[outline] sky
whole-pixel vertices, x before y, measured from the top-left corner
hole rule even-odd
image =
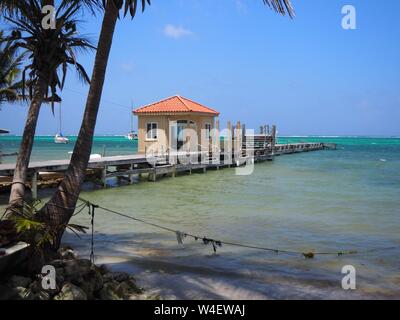
[[[177,94],[181,95],[218,110],[222,127],[228,120],[245,122],[247,128],[258,129],[261,124],[276,124],[280,135],[339,135],[400,136],[400,23],[398,16],[400,0],[292,0],[296,13],[295,19],[279,16],[262,4],[262,0],[152,0],[152,5],[133,19],[125,18],[118,22],[111,51],[96,130],[96,134],[127,134],[130,130],[130,111],[132,106],[137,107]],[[78,134],[89,86],[82,85],[71,68],[62,95],[63,134],[71,135]],[[28,106],[19,104],[5,104],[0,112],[0,127],[9,129],[14,134],[22,134]],[[49,105],[43,105],[37,129],[37,135],[52,135],[58,132],[58,117],[53,117]],[[93,17],[87,12],[82,13],[80,31],[97,44],[102,16]],[[352,4],[356,10],[356,30],[342,29],[342,6]],[[91,75],[94,59],[94,53],[77,57]]]

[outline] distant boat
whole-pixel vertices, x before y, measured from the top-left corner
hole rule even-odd
[[[60,101],[59,119],[59,133],[55,135],[54,139],[54,143],[59,144],[67,144],[69,143],[69,139],[68,138],[63,136],[62,131],[62,118],[61,107],[61,103]]]
[[[133,131],[129,133],[128,134],[126,137],[127,139],[132,141],[133,140],[138,139],[138,137],[137,133],[136,133]]]
[[[68,138],[63,136],[61,132],[58,135],[57,133],[54,139],[54,142],[57,144],[67,144],[69,143],[69,139]]]
[[[131,112],[130,110],[131,122],[131,131],[125,136],[128,140],[132,141],[133,140],[138,139],[138,137],[137,133],[134,132],[133,127],[133,121],[134,123],[133,114],[133,106]]]

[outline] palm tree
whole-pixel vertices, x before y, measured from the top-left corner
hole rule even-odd
[[[62,226],[67,224],[74,211],[78,198],[80,187],[83,182],[90,156],[98,111],[102,93],[106,70],[116,24],[121,9],[124,8],[124,16],[129,12],[132,18],[134,17],[139,3],[141,3],[142,13],[145,9],[146,4],[150,5],[150,0],[104,0],[104,13],[100,35],[96,54],[94,67],[83,119],[80,130],[69,167],[62,182],[53,196],[43,209],[40,217],[50,225],[57,226]],[[263,0],[263,2],[279,14],[283,15],[287,14],[291,17],[295,16],[290,0]],[[64,229],[60,228],[54,247],[58,249]]]
[[[19,97],[20,92],[22,87],[22,81],[18,80],[21,73],[21,67],[24,55],[18,55],[16,47],[12,47],[12,42],[3,42],[3,31],[0,31],[0,105],[6,102],[12,102],[16,101]]]
[[[22,73],[22,96],[26,97],[25,88],[27,86],[30,105],[17,160],[10,197],[10,208],[20,205],[25,195],[25,185],[27,181],[27,172],[40,108],[43,102],[49,101],[54,109],[54,102],[57,96],[56,91],[63,88],[68,66],[72,64],[82,82],[89,83],[90,80],[82,65],[77,62],[76,57],[78,52],[95,49],[86,38],[78,36],[76,31],[78,22],[76,18],[77,13],[80,9],[80,1],[62,0],[56,12],[56,29],[46,29],[42,28],[43,13],[41,12],[42,4],[51,4],[55,1],[23,0],[11,1],[8,8],[12,8],[12,4],[18,3],[17,9],[11,10],[9,15],[4,18],[12,29],[11,35],[4,39],[12,43],[11,48],[19,50],[29,54],[29,59]]]

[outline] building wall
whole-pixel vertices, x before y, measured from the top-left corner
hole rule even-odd
[[[211,124],[211,128],[214,128],[215,117],[211,115],[198,114],[194,113],[189,113],[185,114],[157,115],[138,115],[138,153],[144,153],[150,150],[160,153],[165,152],[169,149],[170,145],[169,141],[170,131],[170,121],[186,120],[195,122],[197,131],[198,143],[201,144],[201,129],[205,129],[206,122],[207,123]],[[147,128],[147,123],[156,121],[158,130],[157,135],[157,140],[146,140]]]

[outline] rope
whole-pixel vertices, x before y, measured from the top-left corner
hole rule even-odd
[[[98,208],[98,206],[94,204],[88,202],[87,204],[89,209],[89,214],[91,217],[91,246],[90,261],[94,264],[95,264],[94,245],[94,224],[95,208]]]
[[[204,237],[194,234],[181,232],[171,228],[154,223],[138,218],[95,204],[83,198],[76,194],[71,193],[64,190],[60,190],[58,191],[75,197],[83,203],[77,206],[78,212],[75,213],[74,216],[82,212],[85,207],[88,207],[89,212],[88,212],[91,217],[91,247],[90,260],[94,263],[95,256],[94,255],[94,223],[95,209],[98,208],[106,212],[113,214],[138,222],[166,231],[174,233],[177,237],[179,243],[183,243],[183,238],[189,237],[194,239],[196,241],[200,239],[204,245],[212,245],[214,253],[216,253],[218,247],[222,247],[222,245],[226,245],[250,249],[272,252],[278,254],[278,253],[300,255],[307,259],[312,259],[317,255],[333,255],[337,256],[361,254],[362,253],[368,253],[378,251],[397,249],[399,247],[396,246],[368,249],[360,251],[356,250],[348,250],[332,252],[304,252],[292,250],[285,250],[260,246],[245,244],[234,242],[217,240],[212,238]]]
[[[245,244],[234,242],[217,240],[215,239],[184,232],[180,232],[174,229],[154,223],[119,212],[99,205],[94,204],[80,197],[79,200],[84,201],[86,205],[92,208],[91,214],[92,216],[92,249],[91,258],[93,253],[93,230],[94,208],[98,208],[106,212],[113,214],[138,222],[166,231],[171,232],[177,235],[178,242],[182,244],[182,238],[190,237],[196,241],[201,240],[204,245],[212,245],[215,254],[217,251],[217,247],[221,247],[225,245],[271,252],[278,254],[281,253],[285,254],[300,255],[307,259],[312,259],[317,255],[333,255],[335,256],[352,255],[377,251],[397,249],[399,247],[392,246],[392,247],[368,249],[363,251],[353,250],[347,250],[331,252],[305,252],[292,250],[288,250]]]

